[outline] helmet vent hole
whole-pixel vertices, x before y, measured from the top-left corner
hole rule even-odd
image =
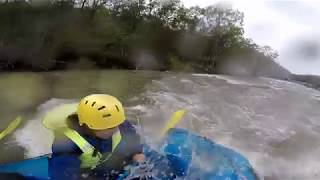
[[[103,107],[98,108],[99,111],[105,109],[105,106],[101,106]]]
[[[96,103],[97,102],[93,102],[91,106],[93,107]]]
[[[89,102],[87,101],[84,103],[87,104]]]
[[[110,117],[112,115],[110,114],[107,114],[103,115],[103,118]]]
[[[118,106],[116,104],[115,106],[118,112],[120,111]]]

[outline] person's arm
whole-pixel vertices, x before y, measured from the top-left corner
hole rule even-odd
[[[71,141],[71,140],[66,137],[61,136],[59,137],[55,137],[51,148],[52,152],[53,155],[62,154],[81,154],[81,150],[78,148],[76,144]]]
[[[67,178],[71,180],[79,179],[78,174],[80,174],[80,165],[81,163],[78,157],[79,155],[79,151],[77,147],[72,141],[65,137],[61,137],[57,138],[56,136],[53,143],[51,148],[52,150],[52,155],[49,161],[49,175],[51,179],[67,179]],[[76,176],[74,178],[70,178],[74,176]]]
[[[136,132],[136,130],[132,124],[127,121],[126,121],[120,126],[120,130],[122,134],[126,140],[130,154],[130,157],[131,155],[133,161],[138,162],[144,162],[143,147],[143,146],[141,143],[140,135]],[[121,130],[122,128],[122,132]]]
[[[80,148],[76,147],[78,146],[66,136],[62,133],[56,132],[55,135],[54,141],[51,149],[53,154],[66,153],[78,153],[79,155],[82,153],[80,149]],[[76,132],[80,132],[81,130],[80,126],[78,124],[78,118],[77,114],[71,114],[67,119],[67,125],[72,129],[78,131]]]

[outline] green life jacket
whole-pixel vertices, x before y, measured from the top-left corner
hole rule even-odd
[[[76,113],[77,104],[67,104],[56,107],[52,110],[46,114],[43,120],[44,126],[50,130],[56,133],[62,133],[78,146],[81,149],[82,153],[79,157],[81,163],[80,167],[85,169],[89,168],[94,169],[98,164],[108,160],[112,155],[115,150],[121,141],[122,137],[120,131],[115,132],[112,136],[112,152],[108,153],[101,154],[100,152],[95,153],[95,148],[84,138],[75,130],[68,127],[67,122],[67,117],[72,114]]]

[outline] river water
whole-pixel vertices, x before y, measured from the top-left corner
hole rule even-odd
[[[187,113],[179,126],[207,137],[216,142],[231,148],[246,156],[258,174],[261,179],[277,179],[281,180],[298,179],[320,179],[320,92],[294,83],[264,78],[245,78],[226,76],[139,71],[69,71],[67,72],[39,73],[12,73],[0,75],[0,110],[1,122],[0,127],[4,128],[9,121],[17,115],[22,114],[24,121],[20,128],[1,142],[0,153],[0,161],[4,162],[42,155],[49,153],[53,137],[51,132],[42,127],[41,119],[46,111],[59,104],[77,101],[82,97],[91,93],[107,93],[117,96],[123,101],[127,114],[127,118],[137,125],[146,140],[150,141],[157,136],[159,129],[176,109],[186,109]]]

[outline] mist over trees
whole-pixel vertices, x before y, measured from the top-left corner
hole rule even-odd
[[[222,4],[218,4],[204,8],[196,7],[187,8],[178,0],[163,1],[147,0],[53,0],[49,1],[37,0],[17,0],[13,1],[3,0],[0,4],[0,71],[42,71],[84,68],[142,69],[188,71],[210,73],[216,73],[218,64],[235,56],[253,57],[265,60],[272,60],[278,55],[269,47],[260,47],[251,40],[244,37],[243,21],[244,14]]]

